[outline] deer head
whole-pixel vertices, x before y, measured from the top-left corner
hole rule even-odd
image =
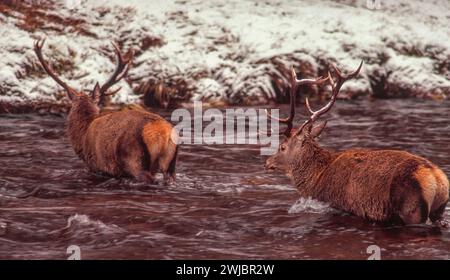
[[[111,86],[112,86],[121,80],[128,72],[133,55],[132,51],[126,56],[122,55],[118,47],[114,42],[113,45],[117,58],[117,65],[115,70],[111,77],[101,86],[97,82],[92,91],[88,94],[82,91],[78,91],[60,79],[53,69],[45,60],[42,53],[42,48],[45,42],[45,39],[36,41],[34,45],[34,50],[42,66],[47,74],[55,81],[64,88],[72,104],[72,110],[75,111],[98,113],[99,111],[99,106],[103,105],[107,96],[111,96],[117,93],[121,89],[120,87],[115,90],[108,92]]]
[[[344,75],[334,64],[333,67],[336,77],[336,81],[333,80],[330,72],[328,72],[328,77],[317,79],[307,79],[297,80],[295,71],[292,69],[290,100],[290,116],[284,119],[279,119],[279,122],[287,125],[287,129],[279,134],[286,136],[280,145],[277,153],[266,160],[265,168],[269,170],[279,170],[291,177],[294,169],[299,168],[299,163],[312,164],[312,159],[317,158],[316,154],[321,151],[315,140],[322,132],[326,125],[326,121],[317,123],[316,122],[321,116],[325,114],[331,109],[335,102],[338,94],[343,84],[348,80],[357,76],[362,66],[362,61],[359,66],[354,72]],[[328,82],[331,86],[331,100],[323,107],[316,111],[312,110],[307,98],[306,101],[306,106],[311,116],[296,129],[293,128],[293,123],[295,112],[295,96],[298,85],[307,84],[322,84]]]

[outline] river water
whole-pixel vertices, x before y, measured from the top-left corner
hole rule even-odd
[[[428,225],[403,227],[377,225],[331,208],[326,204],[299,196],[283,174],[266,173],[263,166],[265,159],[256,145],[183,145],[180,150],[176,183],[170,186],[156,185],[150,186],[128,179],[111,179],[90,173],[75,155],[65,135],[65,121],[62,117],[30,115],[0,115],[0,259],[68,259],[67,249],[71,244],[80,247],[82,259],[248,259],[365,259],[369,257],[368,246],[375,245],[381,248],[381,259],[450,259],[450,229],[443,229]],[[428,158],[450,175],[450,102],[441,102],[417,100],[339,101],[328,117],[329,123],[320,140],[323,146],[338,149],[365,147],[403,149]],[[22,200],[12,197],[32,190],[36,185],[43,188],[33,196]],[[304,108],[298,108],[298,122],[303,117]],[[160,112],[169,119],[169,112]],[[445,216],[450,219],[449,208]],[[281,112],[287,112],[287,107],[283,107]]]

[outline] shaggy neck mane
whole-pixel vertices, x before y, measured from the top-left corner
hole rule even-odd
[[[83,145],[87,129],[92,121],[96,118],[98,114],[98,110],[91,105],[76,104],[72,106],[68,116],[68,135],[74,149],[76,153],[79,157],[83,158]]]
[[[292,178],[295,183],[297,188],[303,196],[308,197],[316,198],[321,191],[316,187],[316,183],[325,169],[333,160],[333,153],[330,151],[321,147],[315,142],[310,141],[305,144],[304,150],[306,149],[302,157],[298,157],[292,162],[291,169]]]

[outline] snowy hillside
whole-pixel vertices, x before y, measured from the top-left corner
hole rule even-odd
[[[0,8],[0,103],[12,107],[33,104],[59,104],[67,102],[60,88],[42,72],[32,49],[33,42],[38,38],[47,38],[44,54],[61,76],[77,89],[91,89],[96,81],[104,82],[114,69],[114,58],[110,41],[117,41],[125,51],[130,48],[136,49],[134,63],[126,81],[121,82],[122,89],[113,101],[123,103],[139,102],[144,96],[147,104],[160,105],[165,99],[170,107],[196,99],[218,104],[249,104],[266,103],[270,100],[285,101],[289,68],[293,65],[300,76],[312,77],[325,74],[330,63],[335,63],[344,70],[352,70],[363,59],[365,64],[359,78],[345,86],[341,97],[350,98],[372,95],[376,97],[420,97],[441,99],[450,96],[450,0],[422,1],[418,0],[380,1],[381,7],[373,7],[365,0],[332,1],[292,0],[256,1],[231,0],[197,1],[145,1],[139,0],[115,1],[59,0],[54,1],[38,0],[19,1],[1,0]],[[315,90],[309,90],[304,94],[314,94]]]

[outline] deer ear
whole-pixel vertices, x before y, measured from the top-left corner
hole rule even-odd
[[[311,123],[308,123],[300,130],[295,133],[296,137],[300,139],[303,139],[303,136],[310,136],[313,126]]]
[[[92,92],[91,97],[96,104],[99,102],[100,96],[100,87],[98,82],[97,82]]]
[[[322,121],[324,122],[320,122],[317,126],[316,124],[311,130],[310,135],[312,138],[316,138],[316,137],[320,136],[320,135],[325,127],[326,127],[327,121]]]

